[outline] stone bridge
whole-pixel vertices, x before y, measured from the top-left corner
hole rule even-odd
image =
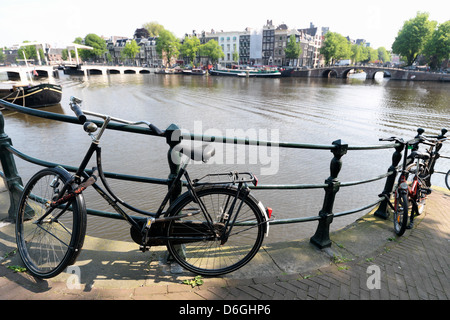
[[[55,75],[55,71],[53,66],[39,65],[35,66],[21,66],[15,67],[17,66],[12,66],[0,67],[0,73],[6,73],[9,80],[20,80],[25,81],[30,73],[36,75],[40,77],[49,77]]]
[[[127,66],[112,66],[90,65],[66,65],[63,73],[74,75],[96,75],[119,74],[143,74],[150,73],[150,68]],[[58,76],[58,72],[54,66],[40,65],[34,65],[32,66],[14,66],[0,67],[0,73],[6,73],[8,80],[20,80],[25,81],[29,78],[28,74],[32,74],[39,77],[45,77]]]
[[[393,80],[429,81],[450,81],[450,74],[435,73],[409,70],[395,68],[368,66],[348,66],[332,66],[320,68],[299,70],[291,72],[290,77],[304,77],[335,78],[347,78],[354,71],[362,71],[366,73],[366,79],[374,79],[377,73],[383,73],[385,77],[389,77]]]
[[[92,65],[75,65],[71,66],[67,64],[64,69],[64,74],[81,75],[96,75],[119,74],[146,74],[150,73],[150,68],[139,67],[129,66],[114,66]]]

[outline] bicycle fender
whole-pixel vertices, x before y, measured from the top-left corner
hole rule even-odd
[[[266,225],[265,232],[267,238],[269,234],[269,219],[267,215],[266,211],[261,201],[259,201],[258,204],[258,206],[262,213],[266,221]]]

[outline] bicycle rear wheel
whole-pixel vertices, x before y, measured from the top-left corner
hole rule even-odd
[[[68,172],[60,168],[46,168],[36,173],[30,180],[25,187],[20,201],[16,219],[16,239],[19,253],[28,271],[39,278],[48,278],[56,276],[69,265],[74,263],[83,245],[86,228],[86,210],[82,195],[76,196],[69,207],[65,205],[55,208],[46,218],[40,219],[49,211],[48,201],[55,200],[65,184],[71,177]],[[70,186],[68,191],[73,190]]]
[[[190,193],[186,193],[175,202],[169,216],[174,216],[188,213],[201,212],[194,216],[173,220],[168,225],[166,234],[170,237],[184,237],[188,241],[169,240],[167,246],[169,251],[181,266],[194,273],[207,276],[217,276],[237,270],[250,261],[257,253],[263,241],[266,225],[266,220],[256,200],[250,194],[245,197],[240,194],[232,214],[228,217],[229,209],[237,193],[237,189],[230,186],[208,186],[196,189],[197,195],[204,206],[211,221],[206,219],[199,206]],[[222,235],[231,229],[225,226],[228,218],[233,229],[225,240]],[[235,223],[231,223],[237,212],[237,217]]]
[[[399,189],[395,192],[394,215],[393,219],[394,221],[394,228],[395,232],[398,236],[402,236],[406,229],[408,217],[408,197],[406,193],[399,192]]]
[[[414,163],[406,167],[406,172],[407,182],[408,186],[412,186],[414,182],[416,171],[419,170],[418,175],[420,182],[418,187],[416,201],[417,203],[416,208],[417,206],[416,214],[419,215],[423,213],[425,209],[426,201],[428,193],[424,192],[426,191],[421,188],[422,184],[426,185],[427,181],[429,181],[430,176],[429,171],[423,164],[420,164],[419,169],[417,169],[417,163]]]

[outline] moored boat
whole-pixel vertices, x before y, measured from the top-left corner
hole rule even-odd
[[[247,77],[277,77],[281,76],[281,71],[280,73],[277,69],[267,68],[259,68],[257,69],[213,69],[209,70],[209,73],[214,76],[226,76]]]
[[[206,70],[204,70],[200,68],[194,68],[191,70],[191,74],[194,75],[204,75],[206,74]]]
[[[15,85],[9,89],[0,89],[0,98],[8,102],[31,108],[38,108],[53,105],[60,103],[62,95],[62,88],[60,85],[45,83],[34,85]]]
[[[175,70],[171,68],[162,68],[155,70],[155,74],[175,74]]]

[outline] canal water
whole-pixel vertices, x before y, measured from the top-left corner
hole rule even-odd
[[[292,78],[265,79],[146,74],[75,77],[61,74],[59,79],[50,79],[64,87],[61,105],[42,109],[53,112],[73,115],[68,105],[70,96],[75,96],[83,100],[84,109],[130,120],[147,120],[164,129],[173,123],[190,133],[310,144],[330,145],[338,139],[352,146],[379,145],[379,138],[397,136],[409,139],[415,137],[417,127],[425,128],[427,134],[437,134],[442,127],[450,127],[450,88],[448,83],[391,81],[381,78],[374,80],[354,79],[314,79]],[[208,173],[227,172],[232,170],[251,171],[259,177],[259,184],[322,184],[328,176],[332,153],[328,150],[231,146],[215,142],[216,156],[209,164],[194,163],[188,168],[192,177],[200,177]],[[35,158],[75,166],[80,163],[91,141],[79,125],[53,121],[3,110],[5,118],[5,132],[11,137],[15,148]],[[108,130],[102,138],[102,157],[105,171],[164,179],[168,177],[167,144],[162,138]],[[306,190],[255,190],[253,194],[266,205],[273,208],[273,215],[278,219],[284,219],[316,216],[322,208],[324,189]],[[368,179],[385,173],[391,163],[392,149],[350,151],[342,157],[343,166],[338,178],[344,182]],[[155,212],[167,189],[165,186],[110,180],[112,188],[123,199],[136,206]],[[340,189],[336,197],[334,212],[338,213],[373,203],[384,187],[384,180]],[[88,216],[88,235],[110,239],[130,241],[128,225],[124,221]],[[312,237],[316,229],[317,222],[274,225],[265,243]],[[40,168],[16,158],[17,166],[24,183]],[[334,219],[331,230],[335,230],[346,226],[365,214],[368,210]],[[113,212],[94,192],[86,193],[87,207]],[[442,159],[437,166],[437,170],[448,171],[450,160]],[[443,176],[436,174],[432,181],[435,185],[444,186]],[[450,142],[442,148],[442,154],[450,157]]]

